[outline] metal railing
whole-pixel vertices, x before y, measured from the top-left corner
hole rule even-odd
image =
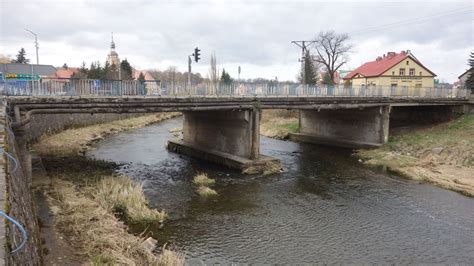
[[[42,79],[38,81],[0,81],[0,90],[6,96],[88,96],[92,97],[109,96],[133,96],[174,97],[262,97],[266,96],[279,97],[384,97],[399,98],[403,97],[416,98],[426,98],[465,99],[470,97],[470,90],[463,88],[410,87],[354,86],[349,87],[341,86],[321,86],[271,82],[265,83],[234,82],[227,84],[219,82],[204,82],[189,84],[185,82],[171,82],[124,80],[125,81],[111,80],[71,79]]]

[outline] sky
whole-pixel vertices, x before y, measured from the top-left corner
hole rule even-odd
[[[281,80],[295,80],[300,67],[299,58],[302,50],[290,42],[294,40],[314,40],[320,31],[333,30],[338,33],[347,33],[353,46],[348,62],[342,69],[351,70],[390,51],[409,50],[443,82],[454,82],[467,68],[467,60],[474,47],[474,1],[349,1],[231,0],[227,1],[207,0],[198,1],[146,0],[129,1],[115,0],[0,0],[0,54],[15,56],[21,46],[26,49],[27,57],[36,62],[33,35],[24,29],[29,29],[38,35],[40,64],[79,66],[84,60],[88,65],[93,61],[105,62],[110,46],[111,31],[113,32],[117,52],[122,60],[126,58],[135,69],[154,69],[165,70],[170,66],[176,66],[180,72],[187,71],[187,56],[193,53],[195,47],[201,48],[202,60],[192,64],[193,71],[208,76],[211,53],[215,53],[219,69],[225,69],[235,79],[238,75],[238,66],[242,66],[241,78],[277,78]]]

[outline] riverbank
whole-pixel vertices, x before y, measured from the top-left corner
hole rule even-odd
[[[388,143],[379,148],[370,150],[359,150],[355,154],[363,160],[365,164],[372,165],[384,166],[391,170],[411,179],[429,182],[438,186],[458,192],[468,196],[474,197],[474,115],[470,114],[462,117],[453,121],[439,125],[416,129],[409,132],[396,134],[389,139]]]
[[[290,133],[295,133],[298,131],[299,123],[299,114],[297,111],[279,110],[262,110],[262,116],[261,120],[260,131],[261,135],[272,138],[279,139],[288,139]]]
[[[162,223],[166,216],[165,212],[148,208],[141,186],[132,183],[129,177],[118,176],[115,171],[117,164],[85,158],[84,153],[91,148],[92,144],[112,134],[162,121],[180,115],[176,113],[162,113],[127,119],[75,129],[69,129],[57,134],[41,137],[33,147],[41,158],[46,174],[50,180],[47,185],[41,188],[47,200],[49,209],[53,217],[54,227],[78,255],[92,264],[163,265],[183,265],[183,256],[178,253],[163,249],[160,255],[156,256],[151,248],[144,244],[144,236],[137,236],[129,233],[127,224],[136,223]]]

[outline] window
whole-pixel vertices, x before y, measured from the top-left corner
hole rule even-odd
[[[405,69],[404,68],[400,68],[399,71],[399,75],[401,76],[405,76]]]
[[[417,83],[416,85],[415,83],[415,88],[421,88],[422,86],[422,84]]]
[[[420,70],[419,75],[420,76],[422,76],[422,72]]]
[[[395,72],[393,70],[392,73],[393,77],[395,74]]]
[[[414,68],[410,68],[409,71],[409,76],[415,76],[415,69]]]
[[[407,59],[406,64],[407,65],[409,65],[409,61]]]

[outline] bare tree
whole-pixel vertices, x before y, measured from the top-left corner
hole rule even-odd
[[[326,67],[330,80],[334,85],[335,74],[340,67],[347,63],[348,55],[352,48],[352,45],[348,44],[349,39],[349,35],[345,34],[339,34],[331,30],[332,31],[320,32],[318,36],[315,40],[315,49],[317,53],[315,57],[315,61],[321,64]]]
[[[217,87],[217,83],[219,80],[219,71],[217,67],[217,62],[215,53],[214,51],[211,55],[210,65],[209,74],[209,78],[213,87]]]

